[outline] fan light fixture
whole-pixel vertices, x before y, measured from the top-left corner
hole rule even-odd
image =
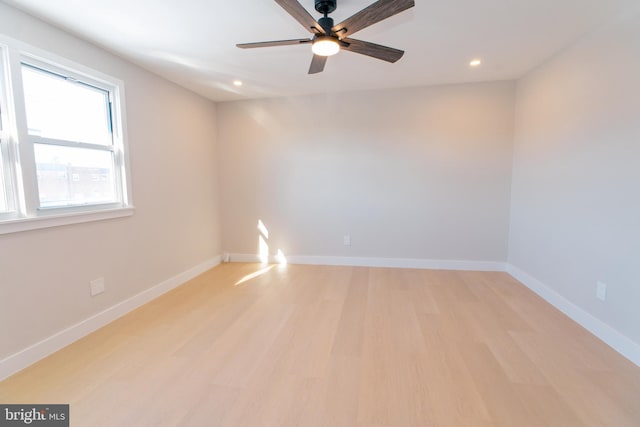
[[[321,56],[331,56],[337,54],[340,50],[340,46],[335,38],[330,36],[323,35],[316,38],[312,45],[312,50],[314,54]]]
[[[238,48],[247,49],[282,46],[304,45],[308,48],[308,44],[312,44],[313,57],[307,74],[314,74],[321,73],[324,69],[330,55],[334,55],[342,50],[367,56],[394,64],[404,55],[404,51],[397,49],[351,38],[353,34],[415,6],[415,0],[378,0],[340,23],[334,25],[334,19],[327,16],[336,10],[338,0],[314,0],[315,10],[323,16],[317,20],[312,17],[305,7],[300,4],[300,0],[275,0],[289,15],[297,21],[312,35],[305,38],[236,44]]]

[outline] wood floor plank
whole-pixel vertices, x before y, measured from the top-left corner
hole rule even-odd
[[[639,426],[640,422],[640,370],[505,273],[288,265],[231,264],[217,267],[0,383],[1,403],[71,403],[71,426],[303,426],[307,427],[484,426]]]

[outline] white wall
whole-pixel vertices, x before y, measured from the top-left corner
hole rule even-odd
[[[518,83],[509,262],[576,305],[640,344],[640,170],[640,13],[621,19],[582,40],[530,74]],[[605,304],[595,298],[597,280],[609,285]]]
[[[0,32],[123,80],[125,84],[127,118],[135,213],[133,217],[18,233],[0,236],[0,360],[61,330],[218,255],[220,250],[215,140],[216,124],[216,109],[213,103],[88,44],[0,3]],[[95,298],[89,298],[89,280],[101,276],[106,278],[107,292]]]
[[[358,257],[447,260],[506,261],[512,151],[512,132],[515,86],[511,81],[485,84],[475,84],[232,102],[218,104],[218,137],[220,165],[223,249],[233,254],[255,254],[257,250],[257,221],[261,219],[270,231],[269,242],[271,254],[280,249],[287,255]],[[343,246],[344,234],[351,234],[352,247]]]

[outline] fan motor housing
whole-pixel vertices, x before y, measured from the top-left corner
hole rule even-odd
[[[336,10],[337,4],[337,0],[315,0],[315,8],[318,12],[326,15],[331,13]]]
[[[334,21],[332,18],[328,17],[323,17],[318,20],[318,22],[325,32],[327,34],[332,34],[332,30],[331,30],[334,25]]]

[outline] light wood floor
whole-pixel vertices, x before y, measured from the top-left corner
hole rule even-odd
[[[504,273],[491,273],[288,265],[263,270],[256,264],[224,264],[1,383],[1,403],[71,403],[71,426],[362,426],[512,426],[640,426],[640,370]]]

